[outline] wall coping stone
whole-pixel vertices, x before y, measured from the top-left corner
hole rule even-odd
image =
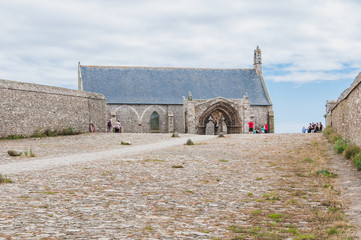
[[[354,89],[361,83],[361,71],[356,77],[354,81],[349,88],[345,89],[340,96],[336,102],[331,108],[330,111],[332,112],[334,108],[336,108],[337,105],[349,96]]]
[[[50,94],[68,96],[74,96],[84,98],[88,98],[101,100],[105,100],[105,99],[104,95],[98,93],[88,92],[64,88],[45,85],[38,84],[13,81],[8,80],[0,79],[0,89],[16,90],[21,91],[32,92]]]

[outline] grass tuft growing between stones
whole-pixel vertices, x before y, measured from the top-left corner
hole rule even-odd
[[[352,159],[354,165],[357,169],[357,170],[361,171],[361,157],[360,153],[361,149],[353,143],[350,143],[349,141],[342,139],[342,136],[338,134],[334,133],[333,129],[330,126],[325,133],[325,130],[323,135],[327,138],[329,142],[334,143],[334,149],[337,153],[342,154],[348,159]]]
[[[331,143],[334,143],[339,140],[342,140],[342,136],[340,134],[333,133],[328,137],[328,141]]]
[[[253,215],[261,215],[262,214],[262,210],[255,210],[250,213]]]
[[[148,225],[146,226],[145,226],[144,230],[149,231],[153,231],[153,227],[149,225]]]
[[[3,176],[1,173],[0,176],[0,184],[5,183],[14,183],[14,181],[9,178],[5,175]]]
[[[356,155],[353,159],[354,166],[359,170],[357,171],[361,171],[361,155],[360,153]]]
[[[172,168],[185,168],[181,165],[173,165]]]
[[[14,140],[23,139],[26,137],[23,135],[9,135],[4,139],[9,140]]]
[[[256,198],[251,195],[247,198],[247,203],[252,203],[253,209],[249,209],[246,213],[247,217],[243,217],[239,220],[246,223],[228,226],[229,235],[229,239],[237,239],[240,235],[244,239],[347,239],[352,239],[353,233],[352,226],[350,225],[342,208],[342,201],[339,197],[340,191],[334,186],[337,180],[337,176],[332,169],[328,168],[331,160],[328,154],[328,145],[326,140],[320,136],[315,135],[309,143],[292,151],[292,155],[287,152],[278,152],[277,156],[270,156],[269,162],[277,161],[279,168],[273,168],[274,173],[280,176],[287,176],[287,178],[279,178],[277,182],[270,184],[266,181],[262,181],[262,184],[266,184],[270,187],[268,192],[259,192],[256,187],[253,193],[260,197]],[[262,180],[255,176],[253,177],[257,180]],[[255,184],[260,184],[261,182],[254,181]],[[267,177],[267,180],[272,178]]]
[[[83,133],[82,130],[75,130],[71,127],[69,127],[65,129],[47,129],[43,130],[42,128],[39,128],[33,133],[31,137],[37,138],[52,137],[61,136],[78,135]]]
[[[223,159],[218,160],[221,162],[228,162],[230,160]]]
[[[165,162],[165,160],[159,159],[145,159],[144,162]]]
[[[24,156],[27,157],[35,157],[35,155],[32,150],[31,147],[29,151],[24,151]]]
[[[272,213],[274,214],[270,214],[266,216],[276,222],[283,221],[283,219],[287,217],[286,215],[278,213]]]
[[[330,170],[325,169],[324,170],[320,170],[316,172],[317,175],[321,175],[326,177],[337,178],[338,176],[338,175],[334,173],[329,171]]]
[[[322,132],[323,136],[324,136],[328,139],[334,132],[333,128],[331,126],[327,126]]]
[[[179,136],[180,135],[176,132],[175,132],[170,136],[173,138],[178,138]]]
[[[353,143],[352,144],[348,144],[347,148],[344,150],[343,154],[347,159],[351,159],[355,157],[356,155],[360,153],[360,148]]]
[[[341,139],[337,139],[334,144],[334,149],[337,153],[341,154],[346,150],[344,149],[348,148],[348,141],[346,140]]]

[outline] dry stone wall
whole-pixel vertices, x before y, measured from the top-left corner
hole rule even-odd
[[[0,106],[0,137],[4,138],[10,135],[19,135],[30,136],[39,131],[52,130],[60,131],[70,127],[75,131],[89,131],[89,125],[92,121],[98,131],[105,131],[106,127],[106,104],[104,96],[100,94],[73,90],[56,87],[34,84],[4,80],[0,80],[0,95],[1,99]]]
[[[329,125],[331,125],[337,133],[341,134],[344,138],[352,141],[358,145],[361,146],[361,89],[361,73],[356,78],[351,87],[345,90],[337,101],[332,108],[328,111],[327,116]]]

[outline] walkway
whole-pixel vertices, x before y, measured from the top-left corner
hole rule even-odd
[[[14,184],[0,184],[1,199],[0,206],[0,240],[13,239],[166,239],[322,239],[361,239],[360,224],[361,173],[355,170],[347,159],[330,151],[330,146],[321,134],[259,134],[229,135],[224,138],[210,136],[182,135],[182,138],[170,138],[170,134],[98,134],[38,139],[25,139],[17,141],[0,141],[0,172],[13,180]],[[32,150],[36,158],[10,158],[5,154],[8,149],[23,150]],[[318,170],[327,170],[338,174],[337,178],[317,174]],[[194,146],[183,145],[189,137],[195,142]],[[132,141],[132,146],[120,145],[121,141]]]
[[[213,135],[188,135],[187,137],[173,138],[154,143],[138,145],[134,146],[130,145],[123,148],[114,149],[97,151],[98,152],[72,154],[68,156],[56,157],[44,158],[40,160],[34,158],[29,158],[25,161],[20,161],[1,165],[0,172],[7,175],[51,169],[52,168],[63,167],[78,163],[88,163],[99,160],[104,159],[108,159],[116,157],[124,157],[130,155],[137,154],[141,154],[150,151],[155,151],[171,147],[173,146],[185,144],[190,137],[196,143],[217,137]]]

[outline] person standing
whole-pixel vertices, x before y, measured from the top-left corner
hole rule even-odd
[[[117,120],[114,125],[115,131],[116,133],[120,133],[121,125],[119,121],[120,120]]]
[[[267,122],[266,122],[264,126],[264,129],[265,133],[269,133],[269,128]]]
[[[253,133],[253,130],[254,124],[251,120],[249,123],[248,121],[249,129],[249,133]]]
[[[308,129],[307,128],[307,133],[311,133],[312,131],[312,124],[310,122]]]
[[[302,131],[302,133],[306,133],[307,129],[306,130],[305,126],[303,126]]]
[[[107,124],[108,132],[111,132],[112,130],[112,121],[110,118]]]

